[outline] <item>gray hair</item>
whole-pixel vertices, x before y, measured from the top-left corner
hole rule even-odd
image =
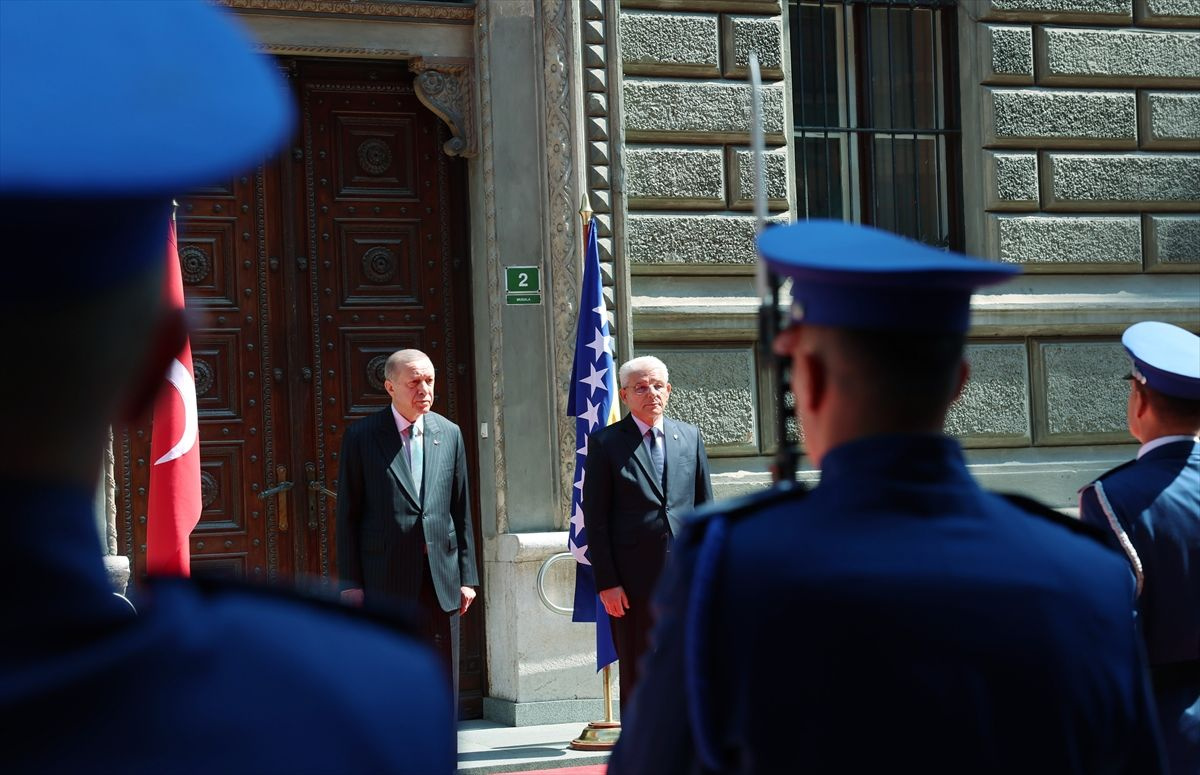
[[[627,387],[628,378],[632,373],[658,370],[662,371],[664,382],[669,382],[669,373],[665,364],[655,356],[640,356],[627,361],[620,367],[618,377],[619,387]]]
[[[424,360],[432,362],[430,358],[422,351],[415,349],[403,349],[395,352],[389,356],[384,366],[384,377],[389,381],[394,381],[395,374],[403,367],[409,364]]]

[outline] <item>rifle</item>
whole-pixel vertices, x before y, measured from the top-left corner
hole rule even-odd
[[[773,340],[786,324],[779,312],[780,279],[769,270],[760,252],[756,266],[756,290],[759,298],[758,343],[760,358],[763,363],[773,363],[776,372],[777,420],[777,448],[773,469],[775,483],[794,482],[799,460],[799,447],[789,437],[787,420],[792,414],[786,399],[790,391],[790,357],[776,355],[772,348]],[[765,147],[761,93],[762,85],[759,61],[756,52],[751,52],[749,60],[751,83],[751,136],[755,183],[754,209],[756,220],[756,234],[760,234],[767,226],[767,212],[765,178]]]

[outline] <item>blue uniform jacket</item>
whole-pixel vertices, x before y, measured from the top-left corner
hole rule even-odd
[[[208,592],[185,580],[154,584],[135,615],[127,602],[113,595],[102,564],[90,493],[43,489],[3,482],[6,556],[0,570],[5,606],[0,654],[0,768],[8,772],[222,773],[453,773],[455,766],[455,734],[448,684],[432,651],[403,635],[339,610],[322,610],[313,603],[250,591]]]
[[[1081,491],[1080,506],[1082,520],[1103,528],[1111,545],[1126,553],[1141,585],[1138,603],[1164,739],[1173,773],[1200,773],[1200,443],[1188,440],[1168,443],[1147,452],[1142,457],[1111,470]]]
[[[1133,610],[1133,584],[1121,558],[1079,529],[1025,510],[980,488],[968,474],[956,442],[937,435],[895,435],[863,439],[842,445],[825,456],[820,485],[807,495],[775,492],[740,504],[718,503],[694,520],[658,590],[654,651],[609,767],[610,775],[715,771],[746,773],[808,772],[1037,773],[1160,773],[1160,753]]]

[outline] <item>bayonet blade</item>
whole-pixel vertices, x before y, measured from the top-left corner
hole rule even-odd
[[[756,233],[760,233],[766,227],[767,209],[765,182],[765,145],[763,121],[761,72],[757,53],[752,51],[749,57],[749,67],[751,83],[751,141],[754,177],[754,211],[756,222]],[[759,255],[756,274],[756,288],[760,301],[766,301],[770,293],[765,264]]]

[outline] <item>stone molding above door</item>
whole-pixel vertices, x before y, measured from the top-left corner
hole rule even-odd
[[[445,123],[453,135],[443,146],[446,155],[474,158],[477,154],[474,88],[472,77],[474,62],[469,60],[454,61],[417,57],[409,61],[409,70],[415,74],[414,87],[418,99]]]
[[[273,55],[388,60],[405,60],[416,77],[413,84],[420,101],[445,123],[453,136],[442,146],[447,155],[474,158],[478,151],[475,82],[474,21],[477,13],[474,5],[442,6],[400,2],[347,2],[338,0],[220,0],[222,4],[239,12],[239,19],[248,27],[260,51]],[[298,12],[315,14],[301,17],[290,15]],[[364,17],[370,17],[371,24],[363,25]]]
[[[390,0],[386,2],[360,2],[356,0],[217,0],[220,4],[235,9],[262,11],[317,13],[351,17],[362,16],[393,18],[408,20],[427,20],[465,22],[473,22],[475,17],[474,4],[450,5],[430,5],[424,2],[404,2],[400,0]]]

